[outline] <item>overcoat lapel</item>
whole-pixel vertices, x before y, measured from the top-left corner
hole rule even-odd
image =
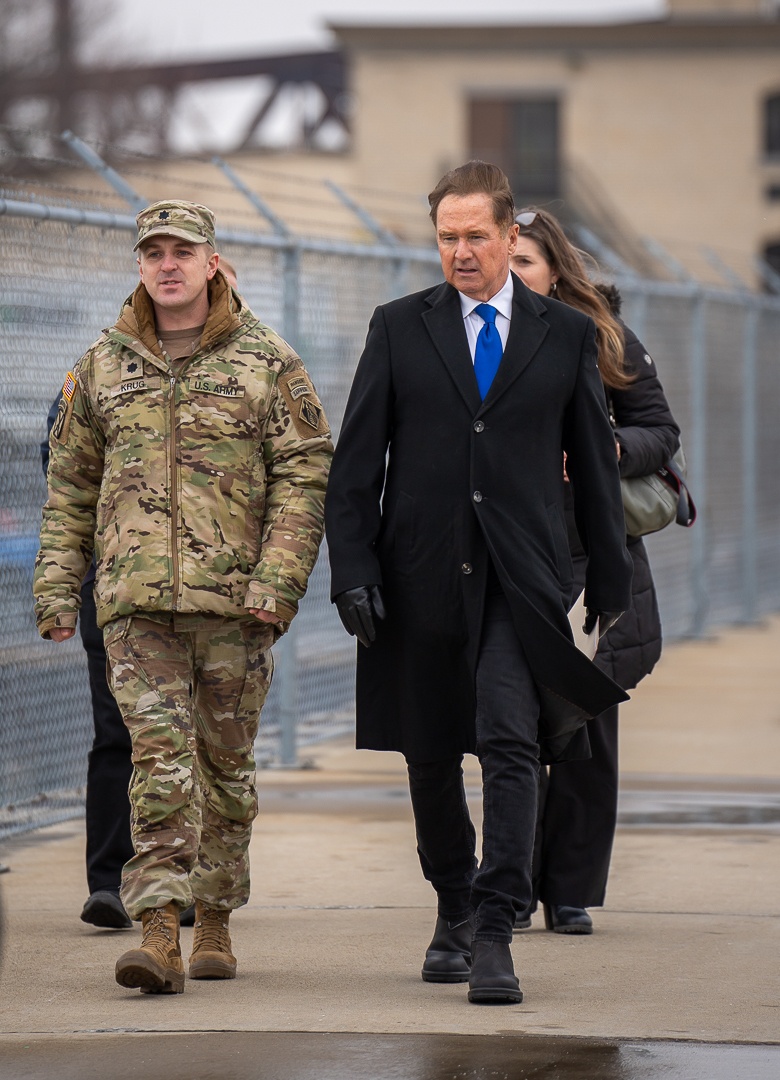
[[[508,338],[502,359],[493,382],[483,402],[483,408],[490,408],[503,393],[510,387],[532,360],[547,335],[549,329],[548,324],[543,317],[546,309],[538,297],[512,274],[514,285],[513,307]]]
[[[480,398],[464,324],[458,291],[445,282],[427,298],[428,309],[423,312],[422,317],[437,352],[473,416],[482,408],[489,408],[516,380],[531,361],[547,335],[548,325],[543,316],[546,310],[541,300],[512,274],[514,285],[513,310],[507,344],[495,378],[483,403]]]
[[[434,345],[449,374],[467,405],[472,415],[479,409],[481,401],[466,334],[458,291],[448,283],[444,283],[427,298],[426,303],[430,305],[422,314],[422,318]]]

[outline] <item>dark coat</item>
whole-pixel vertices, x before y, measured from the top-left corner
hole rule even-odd
[[[621,445],[620,474],[627,477],[647,475],[663,465],[678,449],[680,430],[671,413],[653,360],[632,330],[624,325],[626,370],[637,377],[626,390],[610,389],[608,394],[615,423],[615,436]],[[627,537],[627,545],[634,564],[631,606],[600,643],[595,663],[626,690],[634,688],[653,668],[660,657],[662,644],[661,622],[647,551],[641,538]],[[567,525],[575,572],[575,587],[584,585],[586,557],[576,529],[572,500],[570,496],[567,502]]]
[[[509,339],[496,378],[484,402],[480,401],[457,291],[446,283],[376,309],[352,388],[329,480],[326,520],[332,575],[332,595],[361,585],[381,584],[388,614],[371,648],[358,647],[357,700],[357,746],[400,751],[412,760],[435,760],[475,750],[475,674],[489,561],[497,572],[541,696],[540,743],[544,760],[561,760],[572,734],[586,721],[627,696],[572,645],[567,613],[573,578],[564,514],[563,450],[567,451],[579,532],[589,552],[586,601],[598,610],[624,610],[629,604],[631,563],[626,551],[615,448],[596,362],[595,330],[591,320],[573,308],[534,294],[514,276],[514,301]]]

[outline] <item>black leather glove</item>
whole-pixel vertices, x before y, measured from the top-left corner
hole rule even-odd
[[[599,638],[603,637],[619,619],[623,613],[622,611],[612,612],[602,612],[587,607],[585,621],[583,625],[583,631],[587,636],[591,633],[598,619],[598,634]]]
[[[347,590],[335,596],[335,602],[342,624],[350,635],[354,635],[365,648],[370,647],[376,636],[375,619],[384,619],[386,614],[379,585],[368,585]]]

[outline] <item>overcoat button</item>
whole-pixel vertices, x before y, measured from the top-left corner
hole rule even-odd
[[[473,501],[477,503],[481,502],[483,498],[481,491],[475,491],[473,495]]]
[[[461,568],[463,573],[467,575],[472,573],[473,569],[472,565],[466,561]]]
[[[484,424],[481,420],[475,422],[473,426],[475,432],[479,433],[484,430]]]

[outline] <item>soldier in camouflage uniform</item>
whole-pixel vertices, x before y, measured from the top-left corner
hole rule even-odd
[[[254,316],[220,271],[211,210],[196,204],[168,200],[146,208],[137,215],[140,283],[124,305],[116,325],[105,331],[66,378],[60,410],[52,430],[49,487],[34,581],[37,623],[42,637],[60,641],[74,634],[80,600],[79,588],[94,547],[97,560],[95,597],[109,661],[111,686],[131,735],[134,767],[130,790],[134,855],[123,870],[121,897],[129,916],[144,923],[141,947],[124,954],[117,963],[117,982],[147,992],[182,992],[185,975],[179,945],[179,912],[195,899],[196,925],[189,975],[195,978],[233,978],[237,969],[228,931],[229,912],[247,902],[249,892],[248,845],[256,809],[253,745],[272,670],[270,646],[290,626],[315,562],[322,533],[324,492],[332,449],[326,417],[303,364],[287,343]]]

